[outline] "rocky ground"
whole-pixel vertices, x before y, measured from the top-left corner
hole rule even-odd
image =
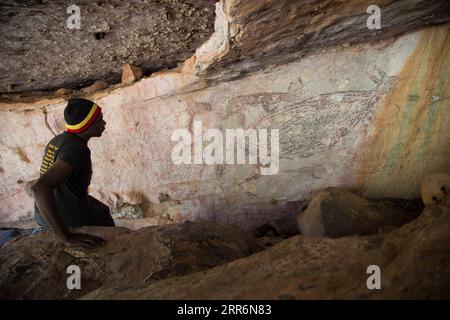
[[[133,232],[125,228],[85,227],[79,231],[100,236],[106,240],[106,245],[92,250],[68,247],[47,231],[31,237],[22,238],[3,247],[0,254],[1,271],[0,276],[0,299],[70,299],[77,298],[95,289],[105,286],[124,286],[206,270],[224,263],[247,256],[262,249],[255,240],[236,227],[229,225],[217,225],[205,223],[188,223],[158,227],[149,227]],[[70,265],[78,265],[82,271],[82,289],[69,291],[66,286],[66,268]]]
[[[449,193],[450,179],[448,175],[438,174],[425,180],[422,188],[423,202],[426,206],[417,219],[410,206],[400,205],[395,208],[397,214],[411,217],[401,222],[392,219],[384,201],[377,204],[343,190],[331,189],[318,193],[305,210],[299,214],[299,234],[286,239],[268,224],[250,235],[233,226],[198,222],[151,227],[133,231],[123,228],[87,227],[80,230],[104,237],[107,241],[105,245],[92,250],[68,247],[47,232],[12,240],[0,250],[0,290],[2,299],[71,299],[75,298],[92,299],[330,299],[375,299],[450,298],[450,208]],[[317,226],[335,216],[339,211],[341,235],[315,235],[304,221],[315,221]],[[72,264],[80,266],[82,274],[82,290],[70,290],[66,289],[66,267]],[[369,290],[367,286],[368,268],[373,264],[381,269],[381,290]],[[377,216],[377,231],[367,231],[361,221]],[[303,220],[304,216],[316,216],[311,220]],[[385,208],[376,213],[376,208]]]

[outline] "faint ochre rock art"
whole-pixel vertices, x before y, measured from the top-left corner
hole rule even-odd
[[[14,151],[19,157],[20,160],[26,163],[30,163],[31,162],[25,151],[21,148],[15,148]]]
[[[375,91],[359,91],[351,92],[339,92],[321,95],[304,100],[292,101],[288,104],[281,107],[273,107],[274,111],[263,117],[257,121],[257,127],[265,127],[278,128],[280,131],[280,155],[292,157],[308,157],[315,153],[320,152],[333,146],[355,126],[369,119],[373,112],[377,99]]]

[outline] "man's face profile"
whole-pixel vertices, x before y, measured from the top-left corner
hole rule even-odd
[[[103,113],[101,113],[91,126],[86,130],[86,134],[87,134],[92,137],[101,137],[102,134],[105,129],[106,123],[103,118]]]

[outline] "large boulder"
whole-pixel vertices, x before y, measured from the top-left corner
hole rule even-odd
[[[298,226],[299,230],[303,235],[312,236],[325,236],[333,238],[340,237],[353,234],[364,235],[377,233],[381,227],[390,226],[398,227],[411,220],[417,215],[414,211],[410,212],[402,210],[397,203],[390,201],[374,201],[368,200],[348,191],[335,188],[329,188],[318,193],[311,201],[306,209],[298,215]]]
[[[77,298],[99,287],[121,286],[186,274],[211,268],[232,260],[245,257],[259,249],[252,238],[235,226],[229,225],[216,225],[208,223],[187,223],[145,228],[136,231],[115,227],[83,227],[79,231],[100,236],[106,240],[106,245],[93,249],[87,249],[68,247],[51,233],[45,232],[36,235],[15,240],[0,249],[0,299],[66,299]],[[66,283],[69,276],[66,272],[69,265],[79,266],[81,271],[81,289],[68,290]]]

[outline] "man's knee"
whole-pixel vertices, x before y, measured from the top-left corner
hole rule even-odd
[[[91,220],[89,224],[91,225],[102,226],[115,226],[115,224],[110,211],[109,207],[100,201],[92,197],[91,196],[93,204]]]

